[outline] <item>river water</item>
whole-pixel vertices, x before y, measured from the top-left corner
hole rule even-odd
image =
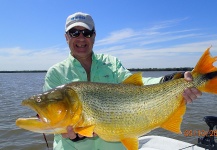
[[[35,112],[25,107],[21,106],[21,101],[26,98],[32,95],[42,92],[42,85],[43,87],[45,73],[0,73],[0,149],[3,150],[49,150],[47,148],[42,134],[30,132],[16,127],[15,122],[17,118],[32,116],[35,116]],[[161,129],[157,129],[147,134],[150,135],[157,135],[169,137],[177,139],[195,144],[199,136],[199,132],[201,133],[208,130],[208,126],[206,124],[203,120],[203,116],[217,116],[217,95],[213,95],[204,93],[200,98],[192,103],[187,105],[187,110],[182,123],[181,129],[183,133],[181,134],[175,134],[165,130]],[[144,72],[143,76],[157,77],[171,73],[172,72],[154,71],[149,72]],[[53,135],[47,135],[48,142],[50,147],[52,147]],[[185,134],[193,131],[194,134]]]

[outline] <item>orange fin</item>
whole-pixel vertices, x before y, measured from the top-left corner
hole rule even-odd
[[[211,47],[209,47],[204,53],[201,57],[200,59],[195,67],[192,72],[193,77],[195,77],[201,75],[202,75],[207,79],[206,83],[199,87],[197,88],[203,92],[214,93],[212,94],[217,94],[217,69],[214,65],[213,67],[213,63],[217,61],[217,55],[216,57],[212,57],[209,51]]]
[[[217,85],[216,87],[217,83],[217,78],[213,78],[215,79],[212,79],[208,81],[207,82],[204,86],[197,88],[200,90],[204,92],[215,94],[217,94]]]
[[[180,105],[180,106],[174,114],[173,113],[171,117],[169,117],[169,118],[166,122],[161,125],[161,127],[167,130],[174,132],[178,134],[181,134],[181,130],[180,129],[182,121],[183,118],[182,118],[185,113],[186,109],[186,105],[184,99],[183,99],[181,104]]]
[[[126,79],[121,83],[126,84],[131,84],[141,86],[145,85],[144,84],[142,80],[142,72],[138,72],[138,73],[133,74]]]
[[[83,127],[78,127],[74,128],[74,130],[75,132],[80,134],[81,135],[89,137],[93,137],[93,133],[95,126],[93,125],[89,125],[91,126]]]
[[[217,68],[213,66],[213,64],[216,60],[217,62],[217,57],[212,57],[210,53],[210,49],[211,47],[207,48],[206,50],[201,57],[198,62],[194,69],[193,68],[192,74],[197,73],[202,74],[206,74],[208,73],[217,71]]]
[[[123,138],[125,139],[121,139],[121,143],[125,146],[127,150],[138,150],[138,144],[139,146],[138,142],[138,138]]]

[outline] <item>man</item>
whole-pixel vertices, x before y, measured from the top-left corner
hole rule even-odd
[[[80,81],[100,82],[109,83],[120,83],[129,76],[131,75],[130,71],[124,68],[121,63],[118,59],[112,56],[103,54],[95,54],[93,51],[93,47],[95,40],[96,33],[95,28],[94,22],[91,16],[88,14],[78,12],[69,16],[66,21],[65,32],[65,37],[70,49],[70,54],[67,59],[64,60],[51,67],[48,71],[45,78],[44,91],[57,87],[57,86],[71,82]],[[119,142],[107,142],[101,139],[96,135],[92,138],[86,138],[79,135],[74,132],[72,127],[70,125],[67,129],[68,133],[54,135],[54,144],[53,146],[55,150],[66,150],[70,149],[83,150],[123,150],[126,148]],[[184,91],[183,95],[186,101],[186,102],[190,102],[202,94],[195,88],[189,88]],[[163,82],[172,79],[172,76],[164,76],[166,77],[152,78],[142,78],[145,85]],[[183,77],[188,81],[192,80],[190,72],[186,72]]]

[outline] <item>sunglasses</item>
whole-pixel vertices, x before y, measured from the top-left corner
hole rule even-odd
[[[71,29],[68,31],[68,34],[73,38],[77,37],[81,34],[79,33],[82,33],[84,37],[88,38],[92,37],[92,36],[95,32],[93,28],[93,30],[83,29],[85,30]]]

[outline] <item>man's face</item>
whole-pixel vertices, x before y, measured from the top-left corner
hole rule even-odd
[[[96,33],[95,35],[95,31],[92,35],[93,36],[86,36],[86,37],[82,34],[88,33],[85,35],[89,35],[88,34],[89,29],[88,31],[86,28],[79,26],[77,26],[69,30],[65,35],[67,42],[71,51],[71,55],[75,57],[76,58],[85,58],[89,57],[92,53],[92,50],[95,39]],[[76,35],[80,34],[79,35],[79,36]],[[85,30],[87,31],[82,31]]]

